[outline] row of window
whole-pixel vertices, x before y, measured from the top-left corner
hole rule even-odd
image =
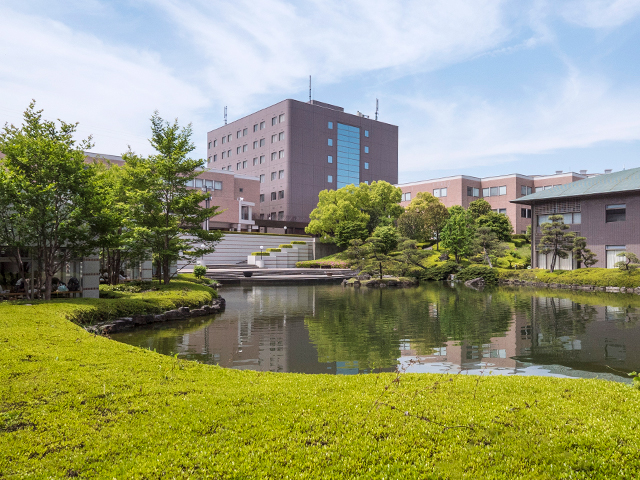
[[[271,180],[273,181],[277,179],[283,179],[284,177],[284,170],[280,170],[277,172],[271,172]],[[260,174],[259,179],[260,179],[260,183],[265,183],[266,179],[266,174]]]
[[[606,205],[605,210],[605,222],[608,223],[626,221],[626,204],[614,204],[612,205]],[[561,214],[563,217],[563,222],[566,224],[581,224],[581,213],[578,212],[574,213],[567,213]],[[552,215],[537,215],[537,226],[540,226],[544,223],[550,223],[549,217]]]
[[[553,215],[563,215],[563,222],[566,224],[581,224],[581,213],[577,212],[575,213],[554,214],[548,215],[537,215],[537,226],[541,226],[544,223],[550,223],[549,217]]]
[[[401,201],[403,202],[407,201],[411,201],[411,193],[409,192],[405,193],[404,194],[403,192]]]
[[[275,191],[271,193],[271,200],[274,201],[278,199],[284,199],[284,190],[281,190],[276,193]],[[265,194],[260,194],[260,203],[264,203],[265,201]]]
[[[281,151],[271,153],[271,160],[275,160],[279,158],[282,159],[285,155],[284,150],[279,150]],[[265,157],[263,154],[262,156],[253,158],[253,166],[264,163]],[[243,168],[247,168],[248,163],[245,159],[245,161],[237,163],[237,168],[239,171],[241,164]],[[222,152],[222,160],[230,156],[230,151],[228,152]],[[217,155],[213,155],[213,162],[217,162]],[[225,166],[221,169],[225,170]],[[232,168],[229,166],[229,171]],[[259,163],[257,162],[259,158]]]
[[[276,220],[283,221],[284,219],[284,211],[283,211],[276,212],[271,212],[267,218],[269,220]],[[261,213],[259,217],[261,220],[265,219],[265,214]]]
[[[272,126],[274,126],[285,121],[285,114],[281,114],[278,116],[274,116],[272,119]],[[253,129],[253,133],[266,128],[266,123],[263,121],[258,124],[254,124]],[[248,127],[238,131],[236,136],[238,139],[247,135],[248,135]],[[223,144],[231,142],[232,138],[231,134],[221,137],[221,143]],[[214,149],[216,146],[217,148],[218,140],[214,138],[213,142],[209,141],[208,145],[208,149],[211,149],[213,144]]]
[[[497,187],[482,188],[482,193],[483,197],[495,196],[499,196],[506,195],[507,193],[507,187],[505,186],[501,186]]]
[[[467,196],[479,197],[479,192],[480,192],[479,188],[478,188],[467,186]]]
[[[334,122],[330,121],[328,123],[328,129],[333,129],[333,123]],[[364,130],[364,136],[368,138],[370,135],[368,130]],[[358,127],[354,127],[352,128],[356,128]]]
[[[439,189],[434,189],[433,192],[434,197],[438,198],[441,197],[446,197],[447,195],[447,188],[441,188]]]
[[[222,190],[222,182],[220,181],[208,180],[195,178],[187,182],[187,186],[189,187],[202,188],[206,188],[212,190]]]
[[[531,209],[525,208],[521,208],[521,217],[524,218],[531,218]]]
[[[506,208],[502,208],[498,209],[492,209],[492,212],[503,214],[507,215],[506,214],[507,212]]]

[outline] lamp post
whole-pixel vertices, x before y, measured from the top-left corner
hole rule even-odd
[[[203,190],[207,195],[205,202],[206,208],[210,208],[210,201],[211,195],[209,192],[209,187],[204,185]],[[209,218],[207,218],[204,223],[203,228],[208,231],[209,229]]]
[[[262,268],[264,265],[264,258],[262,255],[264,247],[264,246],[261,245],[260,248],[260,254],[261,254],[258,261],[256,261],[256,266],[257,264],[258,268]]]
[[[284,229],[284,233],[286,236],[287,232],[287,227],[285,224]]]

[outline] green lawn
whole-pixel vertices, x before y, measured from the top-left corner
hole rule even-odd
[[[95,336],[65,319],[81,306],[78,301],[49,304],[0,306],[0,478],[58,478],[78,476],[86,478],[456,478],[636,478],[640,472],[638,418],[640,392],[622,384],[595,381],[526,377],[411,375],[375,374],[345,377],[337,376],[259,373],[226,369],[179,360]]]

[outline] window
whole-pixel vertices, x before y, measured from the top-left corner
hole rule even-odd
[[[272,120],[272,126],[275,126],[277,123],[277,119],[278,121],[277,117],[273,117]]]
[[[257,140],[253,142],[253,149],[257,149],[258,147],[258,142]]]
[[[216,162],[217,160],[217,154],[214,154],[213,157],[213,162]]]
[[[197,188],[201,188],[203,187],[203,183],[202,179],[195,179],[195,187]]]
[[[243,192],[243,188],[241,186],[239,189],[240,194],[241,193]]]
[[[328,129],[333,129],[333,122],[329,121],[328,124]]]
[[[524,218],[531,218],[531,209],[523,208],[521,208],[521,217]]]
[[[365,137],[369,137],[369,132],[370,131],[366,130],[364,132]]]
[[[258,158],[256,157],[254,158],[253,159],[253,166],[256,166],[258,163]]]
[[[260,140],[260,145],[259,143],[260,147],[261,147],[265,146],[266,142],[267,141],[263,138],[261,139]]]
[[[259,200],[260,198],[260,203],[264,203],[265,199],[265,195],[264,194],[260,194]]]
[[[479,192],[480,194],[479,188],[472,187],[468,186],[467,189],[467,196],[478,197],[479,197]]]
[[[227,142],[230,142],[232,140],[232,136],[230,133],[227,137]]]
[[[436,197],[446,197],[447,195],[447,188],[441,188],[439,189],[434,189],[433,194]]]
[[[241,153],[241,148],[243,147],[239,146],[238,146],[236,150],[236,153],[239,154]]]
[[[277,172],[271,172],[271,179],[272,181],[276,179],[277,177]]]
[[[239,161],[236,166],[236,170],[240,170],[241,166],[241,164]]]
[[[364,152],[367,153],[369,153],[369,147],[367,146],[364,147]]]
[[[522,185],[521,188],[521,195],[530,195],[532,192],[532,188],[524,185]]]
[[[223,145],[226,141],[226,137],[223,136],[222,139],[222,143]]]
[[[284,132],[280,132],[279,134],[279,138],[277,138],[281,141],[284,140]]]
[[[270,216],[269,214],[269,219],[272,220],[276,220],[276,212],[271,212]]]
[[[553,188],[553,186],[551,185],[546,185],[548,186],[544,186],[544,190],[547,190]]]
[[[263,120],[260,124],[260,130],[264,129],[265,127],[265,123]]]
[[[249,207],[247,206],[242,206],[241,209],[241,219],[244,220],[249,220]]]
[[[260,181],[260,183],[265,183],[265,174],[261,174],[259,177]]]
[[[278,199],[284,199],[284,190],[280,190],[279,192],[278,190]]]
[[[363,182],[367,185],[369,185],[368,181]]]
[[[404,202],[407,201],[411,201],[411,193],[409,192],[402,194],[402,199],[400,200]]]
[[[231,155],[231,150],[228,150],[227,153],[227,157],[230,157]]]
[[[272,152],[271,155],[271,160],[273,161],[277,159],[277,152]]]
[[[237,133],[237,138],[239,138],[243,135],[242,134],[241,130],[238,130]]]
[[[337,153],[336,158],[337,170],[336,187],[341,188],[349,184],[358,185],[361,183],[360,178],[361,163],[360,158],[362,150],[360,141],[361,133],[360,128],[340,123],[337,123],[337,142],[336,149]]]
[[[333,146],[333,141],[332,139],[328,139],[328,146]]]
[[[222,167],[222,170],[225,171],[226,171],[226,167]]]
[[[248,130],[249,129],[245,128],[243,130],[243,136],[249,135],[248,134]]]
[[[328,175],[327,178],[327,182],[329,183],[333,183],[333,177],[332,175]]]
[[[247,152],[248,150],[248,146],[246,143],[244,146],[243,144],[242,150],[243,152]]]
[[[333,158],[330,154],[328,157],[328,163],[333,163]]]
[[[277,134],[273,134],[271,137],[271,143],[275,143],[277,140]]]
[[[498,187],[490,187],[490,196],[496,196],[498,195],[499,189]]]
[[[502,209],[498,209],[498,213],[503,214],[507,215],[506,214],[507,212],[506,208],[500,208]]]
[[[606,205],[606,223],[625,221],[626,219],[626,204],[619,204],[615,205]]]
[[[284,211],[279,211],[278,214],[278,219],[279,221],[283,221],[284,219]]]
[[[257,132],[258,130],[258,124],[255,124],[253,127],[253,132]]]
[[[285,116],[284,114],[280,114],[279,117],[279,123],[280,123],[284,122]]]
[[[499,195],[506,195],[507,191],[506,190],[506,186],[500,186],[499,189]]]
[[[211,146],[212,142],[210,140],[208,143],[208,149],[211,149]]]
[[[279,158],[284,158],[284,150],[280,150],[278,153]]]
[[[263,164],[265,161],[265,155],[261,155],[260,158],[260,162],[258,163]]]
[[[364,169],[367,170],[369,169],[369,164],[368,162],[364,162]]]
[[[222,153],[222,157],[220,158],[224,159],[226,154],[226,153],[224,150]]]
[[[214,190],[222,190],[222,181],[214,181]]]
[[[217,148],[217,140],[216,138],[213,142],[214,149],[216,146]]]
[[[489,197],[490,195],[490,189],[488,188],[483,188],[482,191],[483,193],[483,197]]]
[[[248,163],[246,160],[241,163],[243,163],[242,165],[243,169],[247,168],[248,164]]]
[[[210,155],[208,158],[208,163],[211,163],[212,158]]]
[[[281,179],[285,178],[284,177],[284,170],[279,170],[278,174],[278,178]]]
[[[610,269],[615,268],[615,263],[619,261],[623,261],[623,257],[618,257],[617,254],[621,252],[626,251],[626,246],[622,245],[615,246],[613,245],[605,245],[606,257],[606,268]]]
[[[271,199],[272,201],[276,200],[277,196],[276,192],[274,191],[275,192],[271,192]]]
[[[232,169],[231,165],[228,165],[227,170],[231,171]]]

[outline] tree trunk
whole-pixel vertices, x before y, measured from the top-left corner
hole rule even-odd
[[[379,273],[381,281],[383,279],[383,275],[382,262],[379,262]]]
[[[162,264],[163,272],[163,282],[165,285],[169,284],[170,280],[170,261],[168,257],[163,258],[163,266]]]
[[[490,268],[492,268],[492,265],[490,257],[487,253],[485,247],[484,252],[485,258],[486,258]]]
[[[45,286],[44,299],[48,301],[49,300],[51,300],[52,283],[52,279],[53,275],[51,273],[49,268],[45,268]]]
[[[552,257],[552,261],[550,267],[550,272],[553,273],[555,268],[555,264],[557,256],[555,252],[554,253]]]

